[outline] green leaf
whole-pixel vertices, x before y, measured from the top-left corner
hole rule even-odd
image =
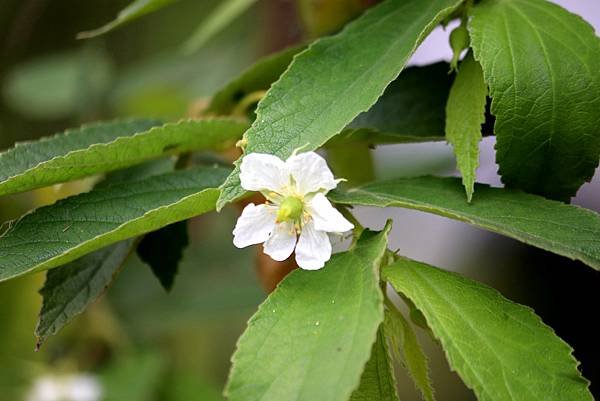
[[[181,221],[145,235],[137,248],[137,252],[141,260],[148,264],[166,291],[170,291],[173,285],[178,269],[178,265],[189,242],[187,230],[187,221]]]
[[[222,0],[214,10],[202,21],[200,25],[188,40],[183,44],[183,52],[187,54],[193,53],[200,48],[214,36],[247,10],[251,6],[258,0]]]
[[[357,116],[340,135],[333,138],[328,144],[337,143],[343,146],[345,137],[354,131],[366,131],[367,135],[365,139],[373,144],[382,143],[414,142],[435,141],[443,140],[446,101],[452,84],[452,76],[448,74],[449,64],[442,62],[422,67],[411,67],[404,70],[399,77],[388,86],[383,94],[369,110]]]
[[[258,105],[256,120],[246,134],[247,142],[246,153],[257,152],[268,153],[285,159],[296,149],[301,147],[305,151],[315,150],[336,135],[360,113],[369,109],[383,93],[388,84],[399,75],[412,53],[433,28],[459,4],[460,0],[388,0],[371,8],[337,35],[317,40],[306,50],[296,56],[290,66]],[[245,193],[239,185],[239,165],[222,187],[222,192],[217,207],[218,209]]]
[[[475,58],[480,62],[493,99],[491,110],[496,117],[497,160],[503,180],[509,186],[561,200],[568,200],[584,182],[592,177],[599,161],[600,145],[600,43],[592,27],[577,16],[550,2],[542,0],[485,0],[474,6],[469,27]]]
[[[196,168],[151,177],[145,179],[100,187],[90,192],[62,200],[53,205],[41,208],[24,216],[12,224],[0,238],[0,282],[5,280],[33,272],[50,269],[64,264],[96,250],[122,240],[156,230],[173,223],[213,210],[219,193],[218,188],[230,170],[222,168]]]
[[[119,12],[115,20],[112,21],[99,28],[93,30],[81,32],[77,35],[77,39],[83,39],[92,38],[103,34],[113,30],[141,17],[147,14],[151,13],[172,3],[179,0],[135,0],[125,8]]]
[[[572,349],[564,342],[529,308],[513,303],[494,290],[484,285],[422,263],[403,258],[383,270],[383,277],[398,291],[405,295],[423,312],[432,331],[444,348],[451,367],[457,371],[467,386],[472,388],[480,401],[498,401],[571,400],[576,401],[593,400],[588,388],[588,383],[580,374],[577,368],[578,363],[571,354]]]
[[[429,374],[429,369],[428,360],[410,324],[396,308],[394,305],[387,305],[384,321],[384,332],[390,343],[391,352],[395,359],[406,368],[417,389],[421,392],[424,400],[429,401],[435,401],[433,386]]]
[[[37,339],[36,347],[38,350],[50,335],[54,335],[100,297],[112,283],[115,277],[131,253],[138,242],[138,238],[130,238],[88,254],[65,265],[47,272],[45,284],[40,291],[43,302],[35,332]],[[172,171],[174,167],[173,159],[164,159],[150,162],[109,174],[105,180],[97,184],[94,188],[100,188],[119,183],[127,183]]]
[[[583,262],[600,271],[600,216],[593,211],[513,190],[494,188],[478,183],[475,188],[478,195],[470,205],[464,200],[464,193],[458,178],[419,177],[396,179],[373,183],[345,192],[334,191],[329,194],[332,201],[345,204],[383,207],[394,206],[415,209],[462,221],[518,240],[531,245]]]
[[[383,330],[380,328],[377,333],[377,337],[371,351],[371,356],[365,367],[361,377],[360,385],[352,394],[349,401],[398,401],[396,383],[387,343]]]
[[[247,127],[246,123],[229,119],[214,119],[209,120],[185,120],[156,127],[158,121],[148,120],[133,120],[98,123],[89,125],[38,141],[19,144],[0,155],[0,195],[24,191],[43,186],[71,180],[98,173],[119,169],[168,155],[192,150],[223,149],[233,145]]]
[[[481,130],[482,125],[485,121],[485,111],[487,92],[487,87],[485,83],[481,66],[473,58],[472,53],[468,54],[461,64],[455,81],[450,92],[446,108],[446,122],[445,131],[448,142],[453,146],[458,168],[462,175],[462,179],[469,203],[472,198],[476,176],[476,170],[479,164],[479,143],[482,137]]]
[[[101,296],[109,286],[131,252],[136,239],[128,239],[86,255],[62,267],[48,271],[44,285],[40,292],[43,302],[35,332],[37,339],[36,349],[39,349],[49,336],[54,335]]]
[[[250,319],[247,329],[238,342],[226,391],[229,401],[276,400],[346,401],[359,383],[361,373],[369,357],[379,325],[383,319],[382,294],[379,285],[379,265],[385,251],[390,224],[379,234],[366,232],[356,246],[347,252],[334,255],[322,270],[314,271],[295,270],[287,277],[260,307],[257,313]]]
[[[217,92],[212,98],[209,106],[207,109],[207,114],[224,115],[228,115],[232,113],[238,102],[251,93],[259,91],[266,91],[280,76],[284,72],[291,62],[294,56],[305,48],[304,46],[297,46],[288,48],[279,52],[261,59]]]

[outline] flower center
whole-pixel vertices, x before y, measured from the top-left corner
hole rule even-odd
[[[295,196],[288,196],[283,199],[279,206],[279,209],[277,213],[277,222],[293,221],[297,221],[301,218],[303,211],[303,201],[299,197]]]

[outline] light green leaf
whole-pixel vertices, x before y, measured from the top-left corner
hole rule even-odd
[[[317,40],[306,50],[296,56],[290,66],[258,105],[256,121],[246,133],[247,141],[246,153],[257,152],[267,153],[286,158],[296,149],[301,147],[305,151],[315,150],[336,135],[360,113],[369,109],[383,93],[388,84],[399,75],[412,53],[433,28],[459,4],[460,0],[388,0],[371,8],[337,35]],[[245,193],[239,184],[239,167],[234,171],[223,186],[217,209]]]
[[[580,18],[546,0],[487,0],[479,3],[473,8],[469,27],[475,58],[480,62],[493,99],[491,110],[496,117],[495,131],[497,138],[497,160],[503,180],[507,185],[561,200],[568,200],[584,182],[592,177],[599,161],[600,145],[600,43],[592,27]]]
[[[394,206],[409,208],[436,214],[468,223],[515,239],[523,242],[573,259],[581,261],[600,271],[600,216],[593,211],[513,190],[494,188],[481,184],[476,185],[477,196],[470,205],[466,202],[460,180],[453,178],[419,177],[417,178],[404,178],[372,183],[347,192],[332,191],[329,197],[335,202],[345,204],[383,207]]]
[[[446,108],[446,124],[445,131],[448,142],[453,146],[458,168],[462,175],[462,179],[469,203],[472,198],[476,176],[476,170],[479,164],[479,143],[482,137],[481,127],[485,120],[485,111],[487,92],[487,87],[485,83],[481,66],[473,58],[470,52],[461,64],[455,81],[450,92]]]
[[[571,355],[572,349],[564,342],[529,308],[513,303],[494,290],[484,285],[422,263],[403,258],[383,269],[383,277],[398,291],[410,299],[425,316],[432,331],[444,348],[451,367],[457,371],[467,386],[472,388],[480,401],[500,401],[571,400],[576,401],[593,400],[588,388],[588,382],[580,375],[575,358]]]
[[[85,125],[80,128],[34,142],[21,143],[0,155],[0,195],[24,191],[52,184],[71,180],[98,173],[119,169],[168,155],[192,150],[223,149],[233,145],[247,127],[246,123],[228,119],[188,120],[157,126],[158,122],[153,120],[135,120],[108,122]]]
[[[207,111],[208,114],[225,115],[230,115],[238,102],[251,93],[258,91],[266,91],[280,76],[284,72],[291,62],[294,56],[305,48],[304,46],[291,47],[261,59],[230,82],[217,92],[213,96]]]
[[[0,282],[29,273],[57,267],[110,244],[155,230],[176,222],[213,210],[219,193],[218,188],[230,170],[221,168],[194,168],[123,183],[103,186],[89,192],[62,200],[53,205],[41,208],[14,222],[0,238]]]
[[[132,238],[101,249],[85,256],[59,268],[48,271],[44,285],[40,292],[43,302],[35,332],[37,339],[36,349],[39,349],[49,336],[54,335],[101,296],[109,286],[131,252],[136,241]]]
[[[221,0],[214,10],[202,21],[200,25],[188,40],[183,44],[183,52],[187,54],[191,54],[200,48],[214,36],[247,10],[251,6],[258,0]]]
[[[270,401],[303,400],[320,401],[346,401],[359,383],[361,373],[369,357],[379,325],[383,319],[382,294],[379,285],[379,265],[387,245],[388,224],[382,233],[365,232],[355,247],[347,252],[334,255],[322,270],[314,271],[296,270],[287,277],[260,307],[257,313],[250,319],[247,329],[238,342],[226,391],[229,401]]]
[[[118,13],[116,19],[99,28],[93,30],[81,32],[77,35],[77,39],[83,39],[92,38],[104,34],[143,16],[166,6],[178,0],[134,0],[132,3]]]
[[[349,401],[398,401],[396,383],[387,343],[382,327],[378,330],[376,340],[372,347],[371,356],[365,367],[361,377],[360,385],[352,394]]]
[[[410,324],[396,308],[394,305],[386,304],[384,323],[384,330],[385,336],[389,339],[391,351],[394,358],[406,368],[417,389],[421,392],[424,400],[429,401],[435,401],[433,386],[429,374],[429,369],[428,360]]]

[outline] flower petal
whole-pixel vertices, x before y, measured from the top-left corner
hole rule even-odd
[[[275,224],[275,227],[269,238],[264,245],[264,252],[274,260],[279,261],[285,261],[292,253],[296,245],[297,237],[293,222],[283,222],[281,223]]]
[[[286,163],[274,155],[258,153],[251,153],[243,157],[240,168],[240,179],[242,188],[251,191],[261,191],[268,190],[277,192],[282,188],[290,184],[290,177]]]
[[[354,228],[354,225],[347,220],[338,210],[334,208],[325,195],[321,193],[317,193],[309,202],[307,206],[308,212],[313,218],[315,228],[320,231],[340,233],[346,232]]]
[[[331,257],[332,249],[327,233],[323,231],[316,230],[312,221],[310,221],[304,225],[296,247],[296,254],[295,258],[300,268],[307,270],[316,270],[322,268],[324,265]]]
[[[286,160],[286,164],[296,183],[297,190],[301,194],[306,194],[322,190],[328,191],[336,187],[338,182],[334,177],[325,160],[315,152],[307,152],[292,156]]]
[[[264,242],[268,239],[271,233],[274,229],[276,217],[276,208],[268,205],[261,205],[257,206],[251,203],[244,208],[241,215],[238,219],[233,232],[234,237],[233,242],[236,247],[241,248]]]

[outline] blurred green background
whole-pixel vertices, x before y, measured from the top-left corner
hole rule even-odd
[[[75,40],[76,33],[104,25],[128,4],[128,0],[1,0],[0,7],[0,149],[95,120],[134,116],[180,118],[188,115],[213,92],[261,56],[317,34],[329,31],[357,11],[341,16],[335,6],[329,10],[335,18],[323,20],[306,15],[307,11],[291,0],[262,0],[191,56],[181,53],[181,45],[220,1],[182,0],[108,34],[91,40]],[[165,293],[148,267],[133,256],[106,295],[35,353],[34,328],[41,301],[37,292],[44,281],[44,273],[0,284],[0,401],[22,401],[36,379],[42,375],[90,372],[102,381],[107,401],[163,401],[220,400],[229,367],[229,359],[245,323],[265,296],[254,271],[254,249],[237,250],[230,241],[237,211],[230,208],[219,215],[211,214],[189,221],[190,242],[171,293]],[[389,216],[395,220],[391,246],[412,257],[466,274],[494,286],[511,299],[530,305],[576,349],[576,356],[583,361],[583,373],[593,381],[598,377],[597,342],[585,316],[595,316],[599,275],[579,264],[455,222],[413,211],[361,209],[357,216],[369,227],[380,228]],[[377,177],[424,174],[453,174],[454,162],[451,150],[442,143],[383,147],[373,153]],[[35,207],[88,188],[88,182],[82,181],[0,199],[0,221],[8,221]],[[469,400],[475,398],[449,369],[439,346],[420,331],[420,337],[431,356],[434,381],[440,400]],[[406,375],[399,375],[401,400],[420,399]],[[485,138],[482,169],[491,168],[494,175],[493,138]],[[439,38],[435,32],[436,49],[448,50],[446,37]],[[585,205],[598,210],[600,205],[596,197]],[[319,0],[299,0],[304,6]]]

